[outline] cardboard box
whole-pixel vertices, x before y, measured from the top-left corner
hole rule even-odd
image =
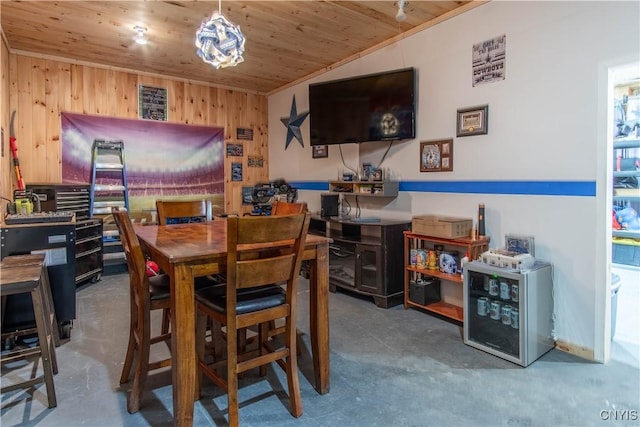
[[[412,230],[414,233],[429,236],[445,238],[453,238],[470,237],[473,223],[473,219],[438,216],[434,215],[413,216],[412,223]]]

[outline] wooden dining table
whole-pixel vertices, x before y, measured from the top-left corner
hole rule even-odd
[[[141,244],[145,251],[170,278],[170,287],[172,318],[172,377],[174,426],[193,426],[194,401],[198,399],[196,392],[197,358],[196,354],[194,278],[213,274],[224,273],[227,253],[226,220],[217,218],[212,222],[168,225],[136,225],[135,230]],[[328,271],[328,246],[331,240],[325,237],[307,234],[303,259],[309,261],[310,315],[310,332],[315,388],[319,394],[329,393],[329,364]]]

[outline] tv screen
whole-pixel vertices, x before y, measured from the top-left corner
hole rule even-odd
[[[408,68],[394,71],[313,84],[309,85],[310,137],[312,145],[329,145],[334,144],[397,140],[415,138],[415,113],[416,109],[415,84],[415,68]]]

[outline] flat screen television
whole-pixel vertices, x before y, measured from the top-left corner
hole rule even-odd
[[[416,73],[414,67],[399,70],[313,84],[309,85],[310,137],[311,145],[325,145],[410,139],[415,137],[416,91]]]

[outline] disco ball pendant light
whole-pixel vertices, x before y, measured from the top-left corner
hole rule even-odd
[[[235,66],[244,61],[243,55],[245,48],[245,38],[239,27],[229,21],[221,12],[221,0],[219,0],[219,6],[218,11],[214,12],[211,17],[207,22],[203,22],[196,34],[195,45],[197,48],[197,54],[204,62],[209,64],[218,69],[231,66]]]

